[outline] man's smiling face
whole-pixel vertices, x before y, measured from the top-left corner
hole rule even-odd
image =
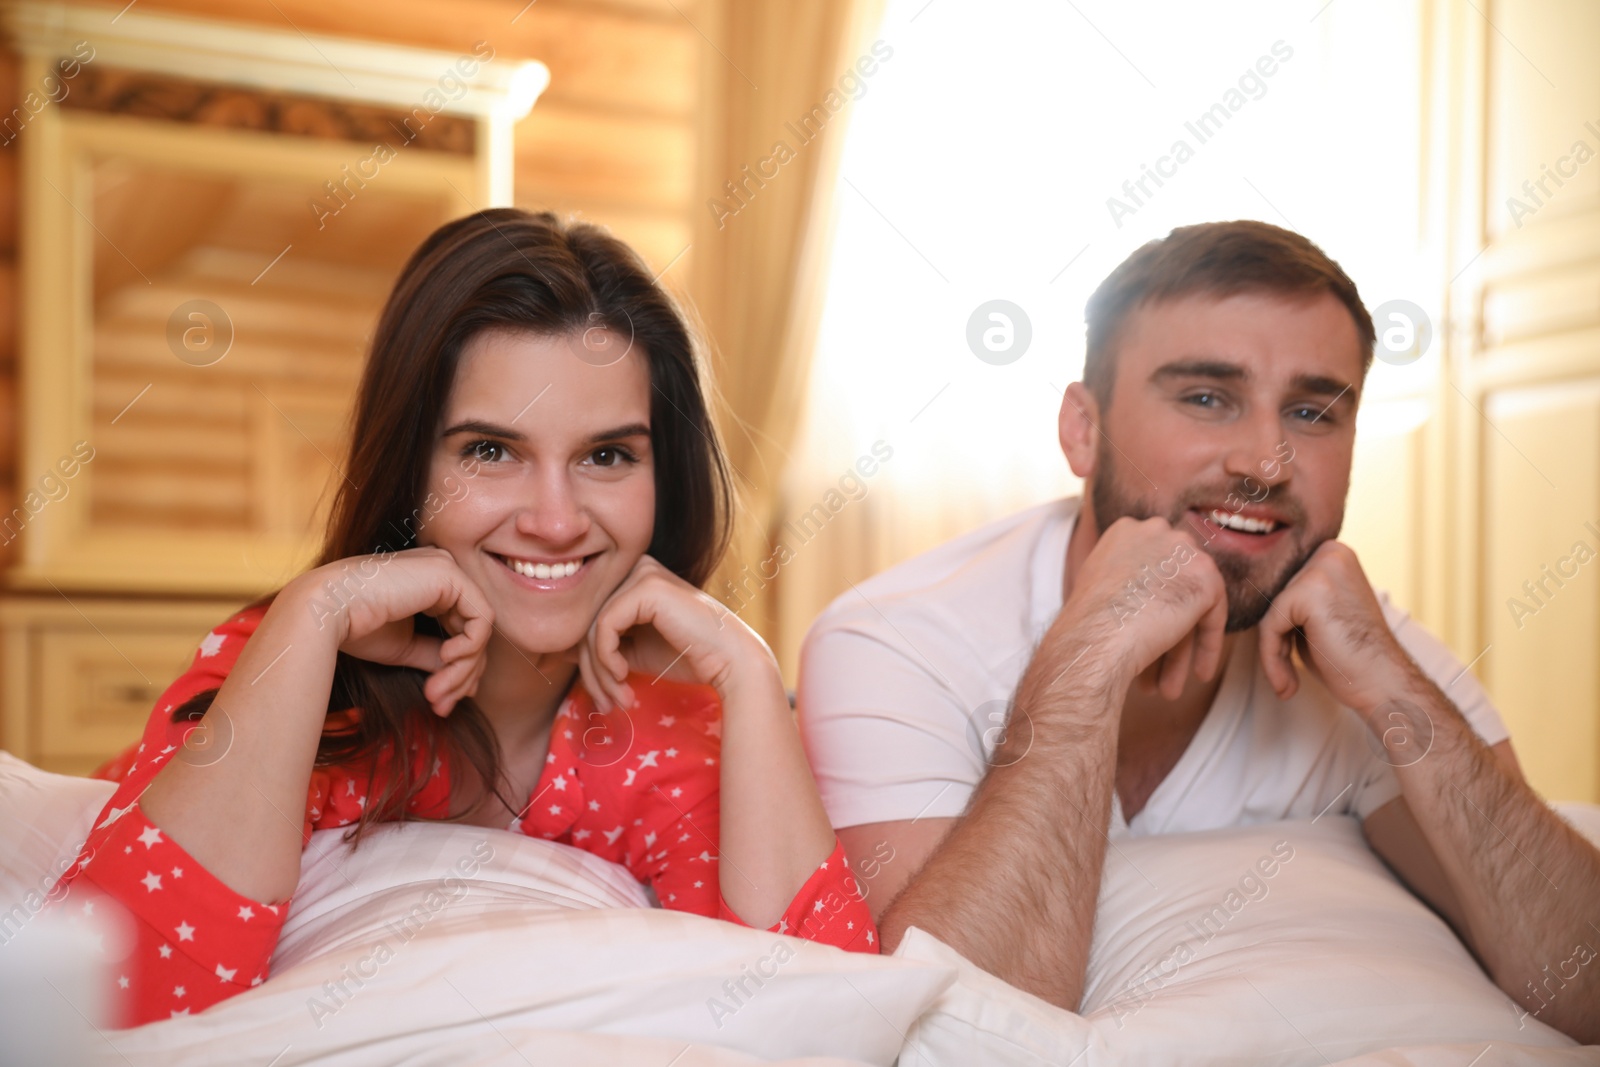
[[[1093,518],[1100,533],[1119,517],[1163,517],[1190,530],[1217,564],[1228,588],[1230,632],[1252,627],[1315,548],[1340,532],[1350,474],[1356,415],[1365,357],[1356,325],[1345,305],[1329,292],[1307,297],[1251,291],[1220,298],[1202,294],[1143,305],[1128,315],[1115,341],[1115,372],[1109,401],[1094,416],[1101,429],[1091,464],[1074,463],[1085,479]]]

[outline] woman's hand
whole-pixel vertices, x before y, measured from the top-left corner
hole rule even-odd
[[[766,674],[778,678],[777,662],[765,642],[721,603],[672,573],[652,557],[644,555],[600,609],[577,653],[582,681],[601,711],[632,706],[635,698],[625,680],[631,671],[713,686],[726,705],[729,693],[745,682]]]
[[[304,600],[320,631],[330,631],[340,651],[371,662],[416,668],[430,673],[423,692],[436,715],[447,716],[459,701],[474,694],[485,665],[487,645],[494,619],[486,597],[458,566],[448,551],[434,547],[420,547],[399,552],[348,558],[310,571],[290,583],[295,595]],[[449,636],[443,639],[417,632],[414,622],[417,613],[436,618]]]

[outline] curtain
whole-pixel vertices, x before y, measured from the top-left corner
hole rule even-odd
[[[739,599],[731,594],[733,579],[764,560],[779,505],[780,481],[795,434],[819,322],[832,227],[833,191],[856,64],[881,13],[882,0],[730,0],[718,14],[722,30],[705,61],[701,185],[707,193],[695,224],[693,292],[705,332],[710,339],[722,428],[740,498],[735,545],[709,590],[771,641],[776,640],[771,596]]]

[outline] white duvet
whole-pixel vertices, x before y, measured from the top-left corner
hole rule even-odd
[[[77,1063],[131,1064],[606,1064],[675,1067],[761,1063],[955,1065],[1281,1064],[1440,1067],[1600,1065],[1600,1048],[1582,1048],[1521,1011],[1492,985],[1444,925],[1393,880],[1346,817],[1272,824],[1214,833],[1119,841],[1108,857],[1083,1015],[1060,1011],[985,974],[923,931],[911,931],[894,957],[867,957],[652,907],[626,872],[579,850],[485,829],[416,824],[384,828],[353,852],[334,830],[315,835],[268,983],[200,1014],[127,1031],[85,1031],[77,1011],[93,1015],[59,946],[66,935],[36,905],[39,892],[68,861],[109,791],[107,785],[45,774],[0,753],[0,1062],[41,1063],[46,1040],[77,1029]]]

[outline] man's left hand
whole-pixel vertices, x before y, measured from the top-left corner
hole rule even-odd
[[[1393,634],[1353,550],[1338,541],[1328,541],[1319,546],[1274,601],[1259,626],[1260,659],[1267,678],[1281,700],[1296,693],[1300,681],[1292,654],[1297,648],[1308,667],[1338,701],[1367,716],[1415,683],[1416,668]]]

